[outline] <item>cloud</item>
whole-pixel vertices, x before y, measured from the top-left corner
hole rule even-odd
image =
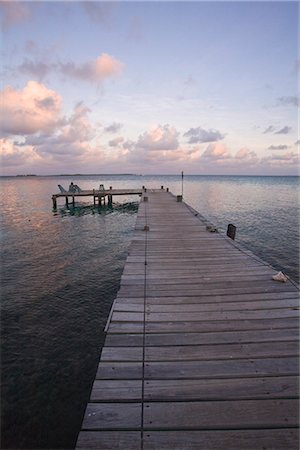
[[[116,137],[116,138],[109,141],[109,146],[112,147],[118,147],[124,140],[124,138],[122,137]]]
[[[101,25],[107,24],[111,16],[112,11],[114,6],[108,2],[87,1],[83,1],[82,5],[85,11],[88,16],[93,22],[103,24]]]
[[[209,144],[207,148],[203,153],[201,157],[201,158],[205,159],[214,160],[222,160],[226,159],[231,158],[231,156],[225,145],[223,143],[217,142],[218,143]]]
[[[300,106],[300,100],[298,96],[282,96],[277,99],[277,106],[293,106],[297,107]]]
[[[80,64],[73,61],[63,62],[47,62],[44,57],[38,56],[33,60],[26,58],[21,64],[17,66],[17,71],[34,77],[41,81],[49,74],[52,72],[60,72],[65,76],[89,82],[100,83],[107,79],[118,76],[122,72],[124,65],[119,61],[113,57],[105,53],[104,53],[95,59]]]
[[[178,139],[179,134],[175,128],[168,125],[163,125],[165,126],[158,125],[151,130],[140,135],[136,144],[136,147],[140,149],[152,151],[161,150],[176,150],[179,144]]]
[[[64,122],[56,133],[48,134],[42,134],[38,136],[30,136],[26,138],[25,144],[28,145],[33,146],[39,155],[49,157],[69,157],[67,156],[77,157],[82,155],[91,148],[91,144],[96,134],[95,127],[90,122],[87,116],[90,111],[81,101],[75,107],[73,113],[69,118],[65,118]]]
[[[243,148],[242,148],[236,153],[235,158],[236,160],[241,162],[256,163],[258,160],[257,154],[253,151],[249,150],[249,149],[245,147]]]
[[[269,164],[271,166],[285,166],[289,165],[297,167],[299,162],[299,156],[297,153],[293,152],[287,152],[284,154],[273,154],[267,157],[262,159],[262,163],[265,162]]]
[[[12,167],[21,166],[30,161],[31,162],[37,159],[39,159],[32,147],[28,146],[24,146],[21,147],[7,138],[2,138],[0,141],[0,156],[1,166],[5,168],[8,167]]]
[[[113,123],[108,126],[104,128],[104,132],[109,133],[117,133],[121,129],[123,125],[119,123],[113,122],[115,123]]]
[[[217,130],[209,129],[211,130],[207,130],[200,128],[202,127],[198,127],[196,128],[190,128],[185,134],[184,132],[184,136],[189,138],[188,141],[189,144],[202,143],[213,142],[221,140],[226,137]]]
[[[5,133],[9,133],[13,135],[33,134],[39,132],[48,132],[54,129],[57,125],[61,109],[61,97],[54,91],[41,84],[34,81],[29,81],[23,89],[16,90],[9,86],[5,88],[0,94],[2,99],[2,107],[0,113],[0,130]]]
[[[273,126],[271,125],[267,127],[263,133],[264,134],[270,133],[275,131],[276,128]]]
[[[25,59],[22,64],[21,63],[18,67],[18,71],[20,71],[23,73],[28,74],[35,77],[40,81],[41,81],[47,76],[50,71],[54,70],[56,66],[55,64],[51,64],[44,61],[38,60],[37,59],[33,61],[28,59]]]
[[[105,79],[117,76],[120,74],[123,69],[124,65],[119,61],[113,57],[105,53],[94,60],[89,61],[81,64],[77,64],[71,61],[66,63],[59,63],[58,68],[64,75],[72,77],[80,80],[99,83],[104,81]]]
[[[0,10],[2,13],[2,22],[3,28],[7,28],[27,20],[30,16],[29,9],[25,2],[10,1],[6,0],[0,2]]]
[[[292,129],[292,128],[288,126],[285,126],[278,131],[273,134],[288,134]]]
[[[268,147],[268,150],[285,150],[289,147],[286,145],[272,145]]]

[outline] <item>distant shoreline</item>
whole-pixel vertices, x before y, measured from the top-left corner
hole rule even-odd
[[[41,177],[45,178],[56,177],[92,177],[90,176],[99,177],[118,177],[123,176],[146,177],[181,177],[181,174],[177,173],[173,174],[142,174],[124,173],[100,174],[102,173],[92,174],[82,174],[77,173],[73,174],[51,174],[47,175],[35,174],[28,174],[6,175],[0,175],[0,178],[24,178]],[[192,177],[196,176],[207,177],[249,177],[300,177],[300,174],[288,175],[289,174],[281,175],[258,175],[252,174],[248,175],[244,174],[184,174],[184,177]]]

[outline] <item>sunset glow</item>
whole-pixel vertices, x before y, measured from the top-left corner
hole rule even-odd
[[[42,175],[66,173],[116,173],[171,174],[175,173],[208,174],[297,175],[299,139],[297,127],[299,59],[297,52],[299,9],[298,2],[125,2],[27,2],[1,1],[3,81],[1,91],[0,131],[1,153],[1,176],[33,173]]]

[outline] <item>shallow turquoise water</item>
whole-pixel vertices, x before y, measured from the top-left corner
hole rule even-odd
[[[99,176],[69,177],[1,178],[1,238],[2,260],[1,268],[2,326],[2,448],[62,448],[66,449],[74,446],[95,373],[103,339],[103,330],[110,307],[119,286],[119,282],[133,230],[139,197],[113,199],[124,203],[111,208],[94,208],[89,202],[77,204],[75,208],[66,209],[61,198],[56,212],[52,210],[51,194],[57,191],[57,183],[67,188],[71,180],[84,189],[97,188],[100,183],[117,188],[159,187],[163,185],[175,194],[181,194],[181,176]],[[284,271],[295,279],[299,280],[299,180],[295,177],[250,177],[190,176],[184,178],[184,199],[225,233],[228,222],[237,225],[237,240],[277,268]]]

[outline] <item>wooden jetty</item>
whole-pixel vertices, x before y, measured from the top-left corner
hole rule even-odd
[[[103,202],[104,205],[107,197],[107,204],[112,204],[113,196],[136,195],[141,195],[144,189],[113,189],[111,186],[110,189],[96,190],[95,189],[91,190],[82,190],[79,192],[72,192],[68,191],[55,194],[52,195],[53,208],[56,209],[57,207],[57,199],[61,197],[65,198],[66,205],[69,206],[69,199],[71,199],[72,205],[75,206],[75,198],[92,197],[95,206],[98,202],[99,207]]]
[[[205,224],[187,204],[164,190],[144,192],[140,203],[134,234],[121,281],[121,285],[106,326],[107,336],[77,442],[76,449],[163,450],[249,450],[264,449],[299,450],[298,422],[299,402],[298,366],[299,346],[299,289],[292,281],[281,283],[271,279],[277,271],[224,235],[209,232]]]

